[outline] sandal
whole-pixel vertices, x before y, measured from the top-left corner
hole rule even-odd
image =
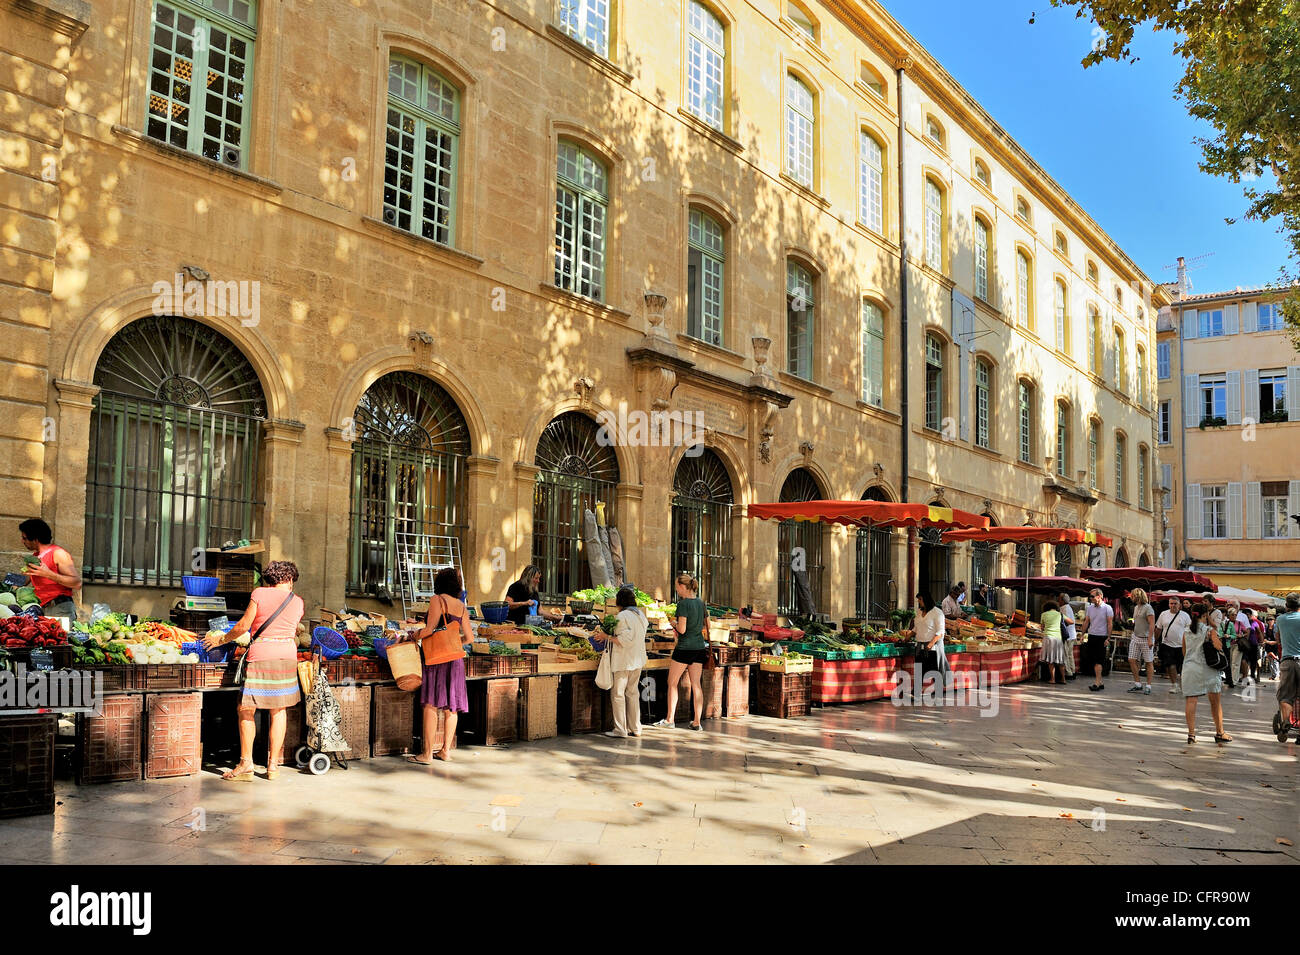
[[[249,782],[253,781],[255,769],[251,764],[245,764],[241,763],[232,769],[222,774],[222,779],[228,781]],[[247,769],[241,772],[236,772],[244,765],[248,765]]]
[[[431,765],[436,756],[432,756],[428,762],[422,759],[417,754],[407,754],[405,758],[408,763],[420,765]]]
[[[1215,741],[1220,744],[1233,741],[1233,737],[1225,733],[1215,733]]]
[[[274,780],[278,778],[280,766],[278,765],[268,765],[266,769],[266,780]]]
[[[1187,744],[1193,744],[1197,741],[1195,735],[1189,734],[1187,738]]]

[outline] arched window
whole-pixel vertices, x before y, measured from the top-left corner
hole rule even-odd
[[[1086,268],[1086,275],[1087,281],[1095,287],[1098,283],[1099,277],[1098,267],[1095,262],[1088,260]]]
[[[674,495],[671,512],[673,541],[672,550],[673,559],[672,574],[689,573],[699,581],[701,596],[711,604],[729,606],[732,602],[732,569],[734,558],[732,538],[732,511],[734,495],[731,479],[721,459],[712,450],[695,447],[689,450],[679,463],[674,480]]]
[[[1028,202],[1023,196],[1017,196],[1015,206],[1015,214],[1017,218],[1023,221],[1028,225],[1031,221],[1031,210]]]
[[[884,232],[883,200],[884,192],[884,146],[871,134],[864,130],[860,131],[859,171],[859,219],[864,226],[878,233]]]
[[[1074,577],[1073,554],[1073,546],[1062,543],[1054,546],[1054,575],[1062,577]]]
[[[974,162],[974,179],[986,188],[991,188],[991,178],[988,166],[982,161],[977,158]]]
[[[786,164],[786,173],[799,184],[811,189],[814,185],[815,132],[816,117],[815,100],[811,88],[792,72],[786,76]]]
[[[883,100],[887,100],[887,95],[884,77],[865,60],[860,62],[860,71],[859,76],[862,83],[873,94]]]
[[[1125,355],[1125,336],[1123,330],[1118,326],[1114,326],[1113,331],[1114,340],[1113,347],[1113,376],[1115,388],[1122,392],[1127,390],[1127,379]]]
[[[998,577],[998,560],[1001,547],[995,543],[974,540],[971,545],[971,566],[969,587],[972,594],[980,584],[986,584],[992,589],[994,580]],[[988,518],[990,527],[996,526],[996,522],[990,513],[986,512],[981,516]]]
[[[991,448],[992,416],[992,384],[993,372],[991,363],[986,358],[979,358],[976,362],[975,387],[975,445],[987,449]]]
[[[788,372],[810,381],[814,377],[815,313],[816,280],[813,273],[795,260],[787,259],[787,328]]]
[[[584,511],[596,512],[596,504],[604,503],[607,526],[617,527],[616,502],[620,472],[613,444],[592,419],[578,412],[565,412],[551,421],[538,441],[534,462],[539,469],[534,498],[532,562],[543,571],[540,593],[556,599],[590,586],[592,575],[584,541]]]
[[[819,522],[790,520],[780,522],[778,534],[778,612],[784,614],[797,613],[805,601],[800,600],[797,592],[802,581],[816,610],[822,610],[825,525]],[[808,470],[800,468],[792,471],[783,484],[779,499],[782,504],[824,499],[825,495],[814,476]]]
[[[1018,250],[1016,258],[1017,270],[1017,317],[1018,323],[1022,328],[1029,329],[1034,328],[1033,313],[1034,298],[1033,293],[1032,268],[1029,256],[1023,250]]]
[[[1127,481],[1127,470],[1126,451],[1127,443],[1126,438],[1123,434],[1115,433],[1115,487],[1116,497],[1120,500],[1125,501],[1129,500]]]
[[[86,489],[84,576],[90,581],[129,585],[179,586],[183,575],[189,574],[193,549],[222,546],[226,541],[257,537],[261,527],[260,468],[262,428],[267,415],[266,401],[256,371],[234,343],[207,325],[185,318],[153,315],[130,323],[111,339],[97,362],[93,382],[100,387],[91,412]]]
[[[150,88],[145,134],[151,138],[238,169],[247,167],[245,150],[252,114],[248,107],[248,85],[251,81],[257,20],[255,0],[193,0],[189,3],[157,1],[153,7]]]
[[[688,9],[687,63],[687,110],[715,129],[722,130],[724,125],[726,37],[724,24],[709,7],[697,0],[689,0]]]
[[[1136,397],[1140,407],[1147,407],[1147,377],[1146,354],[1144,348],[1140,345],[1136,348],[1135,371]]]
[[[387,111],[383,201],[383,216],[386,223],[445,245],[453,244],[454,236],[460,131],[460,93],[450,82],[423,64],[396,54],[390,58]]]
[[[817,22],[806,8],[795,2],[789,2],[787,9],[788,18],[798,32],[816,44],[818,37],[818,27]]]
[[[1138,499],[1139,507],[1144,509],[1149,506],[1148,491],[1148,448],[1144,445],[1139,445],[1137,476]]]
[[[1063,353],[1068,353],[1068,314],[1067,309],[1068,295],[1064,282],[1058,279],[1054,284],[1054,319],[1057,350]]]
[[[560,25],[568,35],[601,56],[609,58],[610,31],[613,0],[564,0],[560,5]]]
[[[925,181],[924,194],[925,213],[924,224],[924,237],[925,259],[927,265],[938,272],[943,270],[945,237],[945,198],[943,189],[936,180],[927,177]]]
[[[557,193],[555,227],[555,283],[557,287],[597,301],[603,300],[606,250],[606,229],[609,195],[607,173],[604,163],[592,153],[572,141],[561,140],[558,146]]]
[[[352,448],[348,592],[367,595],[396,596],[401,590],[399,553],[408,553],[409,535],[462,538],[467,527],[465,461],[471,451],[468,424],[453,398],[433,380],[416,373],[401,371],[382,376],[369,387],[352,415],[357,436]]]
[[[926,123],[926,137],[932,142],[942,149],[945,145],[946,140],[944,128],[934,116],[927,116]]]
[[[1035,437],[1033,424],[1035,419],[1034,408],[1036,403],[1035,388],[1029,383],[1021,379],[1018,383],[1019,459],[1022,463],[1033,464],[1034,442]]]
[[[862,401],[875,407],[883,407],[884,349],[885,338],[883,313],[876,303],[864,299],[862,303]]]
[[[1147,567],[1152,566],[1147,552],[1144,551],[1140,554],[1138,566]]]
[[[1114,566],[1122,568],[1130,566],[1130,560],[1128,552],[1125,547],[1120,547],[1116,552]]]
[[[1056,408],[1056,472],[1058,476],[1069,477],[1070,453],[1069,408],[1064,401],[1058,401]]]
[[[976,296],[981,300],[989,301],[989,262],[990,230],[988,224],[982,217],[976,216],[974,220],[973,230],[974,250],[974,288]]]
[[[858,617],[874,620],[884,620],[897,602],[897,587],[893,575],[893,532],[890,528],[874,527],[869,530],[860,528],[856,533],[855,548],[855,612]],[[869,501],[889,501],[889,495],[883,488],[876,486],[867,489],[861,499]]]
[[[1055,234],[1054,241],[1054,246],[1057,252],[1068,257],[1068,241],[1063,232],[1058,230]]]
[[[1098,464],[1100,449],[1100,422],[1094,418],[1089,420],[1088,431],[1088,472],[1089,488],[1095,490],[1099,487],[1098,478]]]
[[[929,333],[926,337],[925,395],[925,427],[936,431],[941,430],[946,408],[943,374],[944,368],[944,349],[942,340],[935,335]]]
[[[725,240],[722,225],[709,214],[698,209],[691,209],[689,213],[688,244],[688,301],[687,334],[720,347],[724,341]]]

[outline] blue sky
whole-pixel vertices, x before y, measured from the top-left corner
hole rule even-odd
[[[1180,255],[1188,257],[1195,293],[1269,284],[1286,261],[1286,246],[1273,223],[1249,222],[1240,217],[1246,206],[1241,185],[1199,172],[1196,136],[1210,137],[1210,127],[1193,120],[1172,93],[1183,72],[1182,61],[1172,55],[1173,34],[1139,33],[1134,46],[1138,64],[1108,62],[1085,71],[1079,62],[1092,43],[1092,23],[1075,18],[1073,9],[1052,9],[1046,0],[880,0],[885,7],[1092,216],[1155,282],[1173,281],[1175,272],[1164,269]],[[1238,218],[1231,227],[1224,217]]]

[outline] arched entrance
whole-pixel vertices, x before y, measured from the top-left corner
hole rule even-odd
[[[971,578],[968,590],[972,597],[980,584],[985,584],[991,589],[998,572],[998,557],[1001,547],[993,542],[976,541],[971,543]],[[991,514],[985,512],[981,515],[989,520],[990,528],[998,525]]]
[[[952,569],[951,546],[943,540],[941,530],[937,528],[922,528],[918,534],[920,542],[919,551],[918,584],[920,592],[928,593],[937,605],[948,592],[952,585]],[[945,506],[940,500],[930,501],[930,506],[941,507]]]
[[[428,377],[405,370],[384,374],[367,389],[352,414],[356,437],[352,450],[348,593],[367,595],[388,595],[398,593],[397,544],[399,533],[461,538],[467,527],[465,460],[471,453],[469,430],[462,412],[446,390]]]
[[[732,568],[734,557],[732,534],[732,510],[735,498],[731,477],[719,456],[710,449],[703,449],[701,454],[684,456],[677,468],[674,480],[674,497],[671,510],[672,542],[672,574],[689,573],[700,582],[700,596],[711,604],[729,606],[732,600]]]
[[[1151,566],[1148,553],[1144,551],[1140,553],[1139,562],[1137,566],[1142,567],[1147,567]]]
[[[599,441],[600,428],[592,419],[579,412],[565,412],[552,420],[544,430],[537,444],[534,462],[540,469],[535,486],[532,560],[542,571],[541,594],[552,600],[591,586],[591,577],[583,540],[583,517],[585,509],[595,511],[597,503],[604,502],[607,524],[616,526],[617,486],[620,480],[620,473],[613,445]]]
[[[1128,552],[1125,547],[1120,547],[1115,553],[1114,567],[1121,568],[1130,566],[1130,560]]]
[[[1073,561],[1074,549],[1070,544],[1060,543],[1054,546],[1054,575],[1064,577],[1075,577]]]
[[[897,603],[897,586],[894,576],[893,531],[890,527],[857,530],[855,544],[855,614],[873,620],[886,618]],[[890,501],[887,490],[874,485],[864,493],[862,499],[870,501]],[[870,567],[870,580],[868,581],[868,562]]]
[[[825,525],[815,521],[797,521],[789,520],[780,522],[778,534],[778,612],[782,614],[798,613],[795,570],[805,570],[807,583],[815,610],[819,610],[823,602],[823,587]],[[824,499],[824,493],[814,475],[805,468],[797,468],[790,473],[783,484],[779,499],[782,504]]]
[[[109,341],[97,362],[93,380],[100,388],[91,412],[86,489],[84,575],[87,580],[106,583],[180,586],[182,576],[191,573],[192,550],[258,536],[261,519],[261,443],[267,400],[252,364],[233,342],[207,325],[186,318],[150,315],[125,326]]]

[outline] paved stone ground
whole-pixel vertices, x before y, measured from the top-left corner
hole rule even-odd
[[[1256,703],[1225,694],[1227,727],[1237,741],[1216,747],[1206,711],[1198,744],[1186,746],[1181,699],[1159,688],[1150,698],[1126,694],[1127,680],[1113,679],[1102,694],[1090,694],[1082,678],[1064,688],[1029,684],[1002,688],[997,716],[981,717],[975,709],[896,708],[887,702],[827,708],[794,722],[757,717],[707,723],[708,733],[648,729],[639,742],[584,735],[503,747],[459,749],[456,762],[423,769],[395,757],[361,761],[322,777],[286,772],[275,782],[225,783],[210,772],[190,778],[80,788],[60,783],[56,815],[0,822],[0,863],[495,863],[1017,863],[1294,864],[1300,861],[1300,746],[1277,743],[1268,730],[1274,684],[1265,684]],[[186,828],[198,807],[205,813],[206,832]]]

